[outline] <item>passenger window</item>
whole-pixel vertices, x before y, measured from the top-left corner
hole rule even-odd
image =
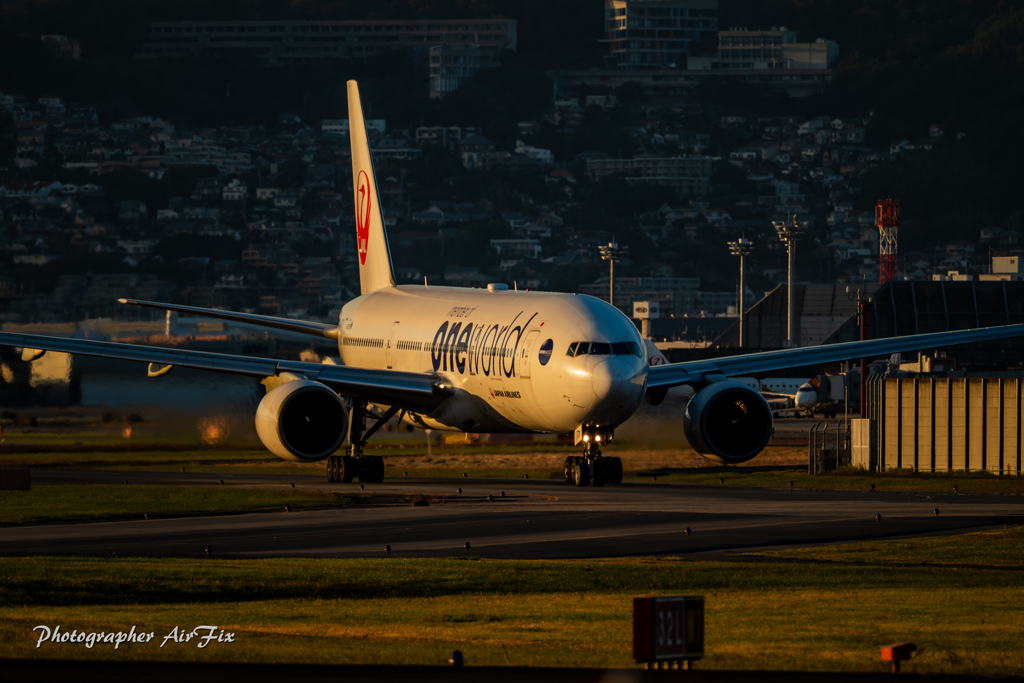
[[[584,355],[588,353],[590,345],[588,342],[581,342],[578,346],[576,352],[576,357]]]
[[[579,343],[577,342],[571,344],[567,352],[567,356],[572,357],[574,357],[577,347]]]
[[[595,342],[590,344],[590,355],[610,355],[610,344],[606,343],[601,343]]]

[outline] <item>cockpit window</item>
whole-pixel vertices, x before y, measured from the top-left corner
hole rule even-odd
[[[571,344],[567,352],[567,356],[574,357],[586,355],[630,355],[642,358],[643,356],[640,346],[636,342],[629,341],[625,342],[603,343],[605,342],[579,342]]]
[[[612,351],[613,355],[630,355],[641,356],[639,346],[634,342],[617,342],[612,344]]]

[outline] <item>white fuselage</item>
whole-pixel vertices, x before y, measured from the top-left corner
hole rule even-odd
[[[818,393],[808,380],[787,377],[759,379],[743,377],[733,379],[767,394],[777,394],[788,396],[793,402],[793,407],[802,410],[809,410],[818,405],[819,401]]]
[[[630,320],[611,305],[590,296],[441,287],[403,286],[383,288],[351,300],[342,309],[339,326],[339,351],[343,365],[412,372],[437,373],[456,392],[430,415],[412,415],[405,418],[422,427],[475,432],[568,432],[581,425],[616,427],[635,412],[643,396],[647,375],[647,358],[640,335]],[[588,344],[586,351],[580,352],[580,344]]]

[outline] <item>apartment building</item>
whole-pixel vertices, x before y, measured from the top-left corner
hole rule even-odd
[[[834,41],[819,39],[811,43],[797,43],[797,33],[783,26],[764,30],[750,30],[746,28],[733,28],[718,32],[719,44],[717,55],[710,57],[691,57],[688,61],[688,68],[692,70],[709,69],[760,69],[821,70],[830,69],[838,59],[839,45]]]
[[[434,46],[474,45],[479,47],[481,67],[496,66],[502,50],[516,50],[516,21],[511,19],[466,19],[458,20],[317,21],[234,21],[212,22],[189,21],[152,23],[149,38],[136,57],[145,59],[180,58],[203,54],[255,59],[268,64],[282,64],[312,61],[325,58],[367,58],[383,50],[398,48],[419,48],[425,51]]]
[[[685,68],[691,44],[718,31],[718,0],[605,0],[604,35],[602,41],[608,45],[609,57],[617,68],[636,69],[667,67]]]
[[[682,196],[705,197],[710,191],[712,160],[707,157],[638,157],[631,159],[591,159],[587,161],[587,172],[590,179],[596,182],[615,174],[623,174],[627,182],[647,182],[669,186]]]
[[[429,52],[429,97],[440,99],[470,81],[479,71],[481,67],[481,47],[476,44],[469,45],[457,44],[445,44],[430,47]]]
[[[615,300],[614,305],[625,311],[631,312],[633,301],[659,301],[660,315],[664,317],[683,316],[693,309],[700,287],[700,278],[652,277],[615,277]],[[609,293],[609,278],[604,276],[589,284],[580,285],[579,289],[580,293],[607,300]]]

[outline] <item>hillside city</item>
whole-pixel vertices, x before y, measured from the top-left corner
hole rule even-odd
[[[656,19],[635,2],[609,2],[605,65],[602,69],[545,71],[552,87],[543,110],[492,141],[484,127],[448,122],[413,127],[369,116],[368,127],[398,282],[479,287],[498,281],[520,288],[577,292],[608,298],[609,275],[600,247],[622,243],[613,303],[629,314],[635,300],[659,301],[663,317],[707,318],[736,316],[739,260],[729,255],[728,242],[743,236],[755,245],[747,264],[745,308],[786,279],[786,255],[772,222],[796,221],[805,231],[797,247],[797,283],[874,284],[879,278],[879,233],[875,223],[876,188],[864,176],[910,156],[927,157],[962,143],[967,134],[940,121],[922,123],[917,137],[880,144],[869,135],[871,117],[754,114],[704,98],[725,77],[758,83],[764,92],[795,99],[810,97],[829,84],[841,46],[824,38],[802,43],[788,27],[719,29],[713,2],[680,0]],[[94,103],[0,91],[0,137],[9,141],[10,157],[0,160],[0,232],[7,247],[0,259],[0,322],[41,322],[149,314],[118,309],[119,296],[324,320],[337,317],[343,303],[359,294],[347,118],[313,119],[287,113],[268,123],[205,126],[148,115],[114,118]],[[897,262],[899,280],[1020,280],[1020,271],[992,258],[1019,253],[1019,215],[957,239],[930,239],[918,233]],[[424,48],[424,86],[432,99],[445,100],[515,57],[516,22],[491,23],[495,39],[464,38]],[[662,68],[657,50],[633,49],[628,36],[614,36],[635,10],[648,25],[696,26],[697,38],[712,37],[711,50],[686,58],[686,68]],[[180,35],[215,31],[214,22],[156,23],[139,59],[174,59]],[[294,25],[279,26],[297,47],[265,52],[260,65],[322,57]],[[79,60],[83,49],[73,37],[46,35],[41,40],[58,60]],[[593,130],[605,131],[620,147],[587,148]],[[274,32],[273,22],[249,22],[250,31]],[[402,38],[372,51],[407,48]],[[320,22],[323,31],[337,30],[344,22]]]

